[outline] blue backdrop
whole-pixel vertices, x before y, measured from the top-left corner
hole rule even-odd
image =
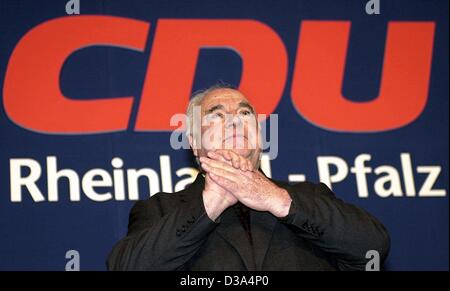
[[[279,156],[263,164],[273,178],[295,181],[293,174],[303,174],[308,181],[328,183],[339,198],[362,207],[378,217],[391,233],[391,251],[384,268],[391,270],[449,270],[448,179],[449,112],[448,1],[378,1],[380,14],[367,14],[365,1],[96,1],[80,0],[80,15],[67,15],[66,1],[0,1],[0,178],[0,270],[65,270],[67,250],[79,251],[81,270],[104,270],[106,258],[114,243],[126,234],[129,211],[136,198],[145,199],[158,190],[173,191],[186,185],[193,174],[194,163],[189,150],[174,150],[169,145],[170,131],[163,127],[169,123],[162,111],[177,113],[192,91],[204,88],[220,80],[241,87],[248,92],[274,89],[269,95],[249,96],[258,106],[279,115]],[[349,102],[347,107],[334,106],[331,99],[333,76],[337,76],[341,94]],[[343,55],[343,72],[339,76],[339,49],[343,43],[346,50]],[[355,166],[355,160],[365,159],[365,168]],[[371,110],[355,113],[365,103]],[[382,96],[391,101],[376,107]],[[260,57],[268,62],[252,61],[250,56]],[[134,182],[133,175],[137,173],[146,174]],[[188,51],[199,51],[197,60]],[[242,32],[233,35],[234,24]],[[196,43],[196,34],[205,35]],[[245,72],[253,64],[257,70]],[[264,49],[274,52],[264,56]],[[346,122],[356,117],[358,122]],[[348,42],[344,37],[348,28]]]

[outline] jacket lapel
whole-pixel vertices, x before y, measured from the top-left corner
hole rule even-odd
[[[235,248],[242,258],[248,270],[262,270],[263,263],[270,244],[277,221],[275,217],[268,212],[250,211],[250,218],[253,247],[250,244],[244,229],[232,208],[229,208],[221,215],[221,222],[216,231]]]
[[[267,212],[251,211],[251,228],[254,247],[255,255],[255,261],[257,270],[261,270],[268,249],[272,238],[275,226],[276,226],[277,220],[273,215]]]
[[[255,253],[255,261],[257,270],[261,270],[263,265],[266,254],[270,245],[271,240],[278,220],[275,216],[268,212],[264,212],[252,210],[251,213],[251,228],[252,234]],[[274,183],[276,183],[273,179],[267,178]],[[261,168],[258,170],[265,175]]]
[[[255,261],[253,255],[251,246],[246,233],[233,207],[230,207],[221,214],[220,219],[220,224],[216,229],[219,235],[232,245],[241,257],[247,269],[248,270],[252,271],[256,270]]]

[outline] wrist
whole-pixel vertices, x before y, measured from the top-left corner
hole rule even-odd
[[[225,198],[218,195],[204,190],[202,194],[203,198],[204,207],[206,212],[208,216],[211,220],[215,221],[225,209],[229,207],[228,203]]]
[[[276,196],[276,200],[271,204],[272,206],[271,213],[278,218],[282,218],[287,216],[289,213],[292,202],[292,199],[289,193],[285,189],[281,188],[279,192]]]

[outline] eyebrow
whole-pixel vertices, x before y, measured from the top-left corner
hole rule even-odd
[[[225,109],[223,105],[219,104],[217,105],[215,105],[205,111],[205,114],[210,114],[213,112],[217,110],[223,110]],[[247,102],[241,101],[238,105],[239,108],[246,108],[250,110],[252,114],[255,114],[253,107]]]
[[[243,102],[241,102],[238,104],[240,109],[241,108],[243,107],[246,108],[250,110],[252,114],[255,114],[253,107],[247,102],[241,101]]]
[[[224,106],[220,104],[213,106],[205,111],[206,114],[209,114],[215,111],[216,110],[224,110]]]

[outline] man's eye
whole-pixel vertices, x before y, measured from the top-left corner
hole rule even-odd
[[[216,113],[211,113],[210,116],[212,118],[221,118],[221,120],[224,116],[223,114],[219,112],[214,112]]]
[[[248,110],[242,110],[240,113],[240,114],[245,116],[253,114]]]

